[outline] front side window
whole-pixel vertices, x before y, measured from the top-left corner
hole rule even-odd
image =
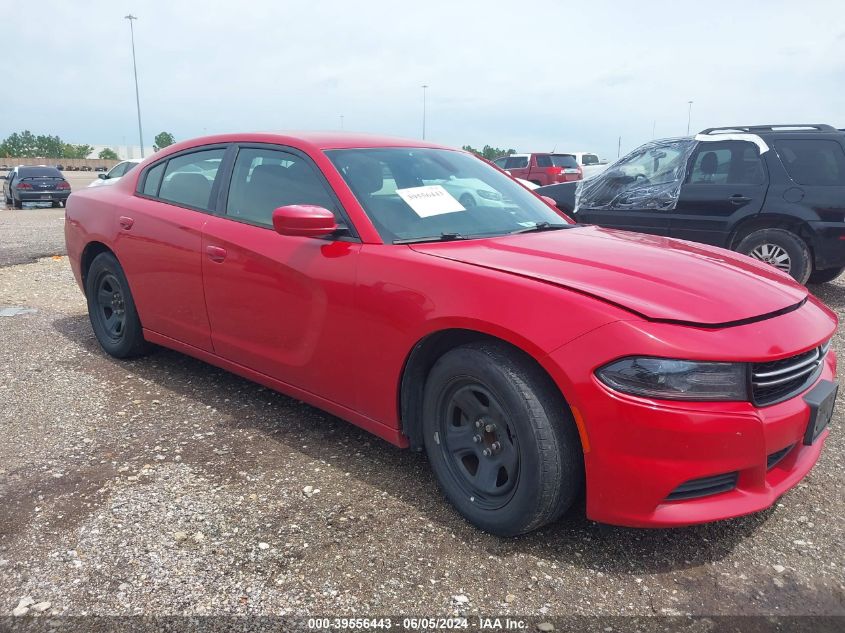
[[[845,185],[845,153],[838,142],[831,140],[814,140],[788,139],[776,141],[774,145],[779,156],[792,180],[802,185],[841,186]]]
[[[607,209],[612,210],[645,209],[667,211],[675,208],[686,173],[687,162],[698,143],[691,138],[679,138],[648,143],[638,148],[621,159],[597,176],[580,182],[576,190],[576,212],[581,209]]]
[[[385,242],[410,241],[428,238],[438,239],[443,238],[466,239],[502,235],[542,225],[564,225],[567,221],[509,177],[478,158],[461,152],[424,148],[374,148],[367,149],[327,150],[326,154],[341,174]]]
[[[504,157],[496,159],[492,162],[501,169],[505,169],[505,165],[508,159],[508,157]]]
[[[124,162],[117,165],[108,172],[108,178],[117,178],[121,177],[125,174],[130,163]]]
[[[688,184],[748,184],[755,185],[764,183],[764,169],[755,144],[743,141],[724,141],[722,142],[703,142],[699,147],[687,180]]]
[[[158,197],[166,201],[190,207],[206,210],[210,209],[210,195],[216,175],[226,149],[220,148],[189,153],[177,156],[168,161],[160,187]]]
[[[227,216],[248,222],[272,227],[272,213],[277,208],[290,205],[314,205],[326,208],[338,215],[335,202],[323,184],[316,170],[306,159],[292,153],[266,148],[242,148],[238,152],[231,181],[226,210]]]

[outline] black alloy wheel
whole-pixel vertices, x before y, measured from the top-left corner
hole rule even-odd
[[[474,379],[458,379],[441,397],[438,419],[440,423],[440,448],[456,482],[468,498],[480,508],[494,510],[506,505],[512,495],[519,477],[519,451],[518,440],[502,406],[488,388]]]

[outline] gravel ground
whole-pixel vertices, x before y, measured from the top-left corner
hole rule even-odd
[[[571,614],[640,615],[693,614],[845,614],[845,502],[841,397],[823,458],[808,478],[770,510],[753,516],[694,528],[654,531],[616,528],[592,523],[577,508],[558,524],[510,541],[481,533],[463,521],[440,496],[423,456],[400,450],[328,414],[177,353],[162,349],[143,359],[123,363],[105,356],[96,343],[66,257],[0,267],[0,307],[23,306],[36,311],[0,320],[0,615],[10,615],[24,597],[49,614],[175,614],[374,615],[519,614],[542,618]],[[0,262],[29,261],[33,255],[60,252],[61,226],[55,211],[0,212]],[[841,316],[845,310],[845,282],[815,289]],[[7,227],[16,226],[10,249]]]

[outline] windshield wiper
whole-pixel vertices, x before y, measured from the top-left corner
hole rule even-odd
[[[532,232],[537,232],[571,228],[577,225],[572,224],[552,224],[546,221],[537,223],[533,226],[515,230],[510,232],[510,234],[518,234]]]
[[[410,238],[394,240],[392,244],[407,244],[431,242],[442,242],[468,239],[459,233],[449,233],[445,232],[437,236],[433,236],[414,238]]]

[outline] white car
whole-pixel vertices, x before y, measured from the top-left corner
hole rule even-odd
[[[608,165],[608,161],[600,158],[596,154],[588,152],[564,152],[564,153],[573,155],[581,168],[583,173],[583,179],[588,179],[604,171]]]
[[[119,163],[107,172],[98,174],[98,178],[89,184],[88,187],[96,187],[114,184],[124,175],[142,161],[139,159],[129,159]]]

